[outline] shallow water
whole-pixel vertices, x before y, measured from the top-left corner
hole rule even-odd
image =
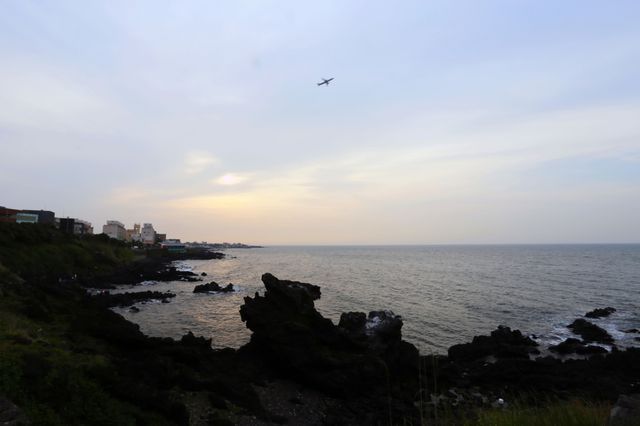
[[[619,310],[610,317],[594,321],[607,329],[624,346],[640,346],[634,339],[640,335],[621,332],[627,329],[640,327],[640,245],[525,245],[513,246],[276,247],[227,250],[227,259],[179,262],[180,266],[198,273],[207,272],[206,282],[213,280],[221,284],[233,283],[239,290],[231,294],[192,294],[195,283],[180,282],[146,283],[145,289],[174,292],[178,295],[167,304],[155,303],[139,304],[141,311],[134,314],[125,309],[116,310],[139,324],[148,335],[178,337],[189,331],[212,338],[214,347],[237,347],[248,341],[249,333],[240,319],[239,310],[245,296],[264,291],[259,277],[269,271],[279,278],[307,282],[321,286],[323,296],[316,304],[320,312],[337,323],[341,312],[390,309],[404,318],[403,336],[424,352],[444,353],[449,346],[468,341],[475,335],[488,333],[501,324],[535,334],[545,343],[558,342],[572,334],[564,327],[579,316],[596,307],[612,306]]]

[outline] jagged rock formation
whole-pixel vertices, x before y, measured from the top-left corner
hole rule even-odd
[[[579,318],[569,325],[567,326],[575,333],[580,335],[585,342],[595,342],[609,344],[613,344],[614,340],[608,332],[600,327],[586,320]]]
[[[281,280],[270,274],[263,274],[262,280],[266,289],[264,296],[247,297],[240,311],[242,319],[253,332],[250,343],[240,350],[259,356],[271,367],[285,376],[348,401],[353,405],[363,404],[369,406],[369,410],[363,410],[370,418],[359,420],[364,424],[374,423],[376,419],[389,419],[390,412],[408,418],[414,417],[415,409],[412,404],[417,388],[418,351],[415,347],[401,339],[402,319],[389,311],[371,312],[368,317],[363,313],[344,313],[338,326],[322,316],[314,307],[314,301],[320,298],[321,294],[319,286],[299,282]]]

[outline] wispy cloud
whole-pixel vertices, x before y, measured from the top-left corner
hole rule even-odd
[[[186,154],[184,162],[184,169],[185,173],[191,175],[198,174],[203,172],[210,166],[217,163],[218,161],[214,156],[206,152],[202,151],[192,151]]]

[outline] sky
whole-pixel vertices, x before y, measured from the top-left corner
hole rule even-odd
[[[0,205],[14,208],[55,210],[57,216],[88,219],[99,233],[106,220],[119,220],[130,228],[134,223],[151,222],[157,230],[184,241],[238,241],[261,244],[447,244],[640,242],[640,2],[634,1],[374,1],[106,1],[100,2],[5,0],[0,5]],[[335,77],[329,86],[316,86],[322,78]]]

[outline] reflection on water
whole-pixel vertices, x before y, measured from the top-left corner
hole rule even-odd
[[[640,327],[640,314],[637,310],[640,287],[640,245],[568,245],[564,246],[426,246],[404,247],[275,247],[246,250],[228,250],[226,260],[188,261],[182,264],[198,273],[207,272],[206,280],[214,280],[220,284],[233,283],[239,290],[231,294],[192,294],[195,283],[177,282],[157,283],[145,288],[178,294],[170,303],[138,305],[142,310],[135,314],[118,309],[126,317],[140,324],[143,331],[151,335],[179,337],[189,331],[212,338],[215,347],[237,347],[249,340],[249,334],[240,319],[239,310],[245,296],[264,291],[259,278],[268,271],[280,278],[308,282],[322,286],[322,299],[315,304],[322,313],[337,322],[340,312],[390,309],[404,317],[403,335],[423,352],[443,352],[451,345],[469,340],[476,334],[487,333],[502,323],[540,336],[546,341],[557,341],[570,335],[564,326],[576,317],[596,307],[615,306],[619,311],[610,318],[597,321],[629,345],[635,345],[634,336],[620,330]]]

